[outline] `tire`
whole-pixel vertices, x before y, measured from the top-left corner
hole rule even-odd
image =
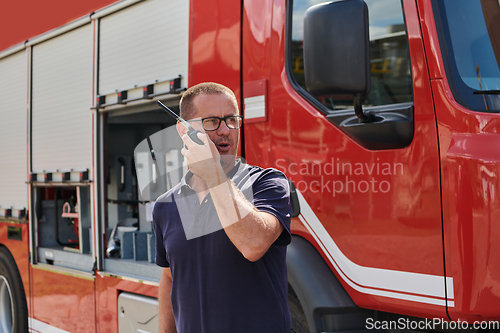
[[[28,333],[28,318],[26,298],[21,278],[15,262],[9,251],[5,247],[0,247],[0,333]]]
[[[297,333],[310,333],[306,317],[299,300],[293,288],[292,288],[289,283],[288,288],[288,300],[290,311],[291,318],[292,322],[292,329]]]

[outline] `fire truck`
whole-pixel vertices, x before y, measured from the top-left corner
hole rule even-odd
[[[91,12],[79,12],[75,20],[61,7],[59,21],[69,22],[42,33],[34,32],[0,51],[0,332],[154,332],[158,326],[158,288],[161,269],[154,264],[154,234],[151,228],[151,208],[155,198],[169,187],[159,176],[176,169],[169,181],[176,183],[184,170],[178,137],[167,134],[160,140],[153,140],[176,122],[154,103],[159,100],[178,113],[178,101],[187,87],[206,81],[220,82],[235,91],[245,121],[241,134],[241,155],[251,164],[282,170],[293,184],[292,240],[287,253],[290,308],[295,332],[329,332],[365,329],[370,322],[403,318],[416,322],[438,318],[447,323],[487,324],[500,320],[500,95],[500,13],[498,0],[348,0],[325,3],[321,0],[121,0],[108,0]],[[135,150],[146,142],[155,152],[158,169],[152,168],[150,157]],[[140,186],[145,174],[153,180],[149,187]]]

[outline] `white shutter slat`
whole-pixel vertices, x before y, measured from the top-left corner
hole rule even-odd
[[[82,170],[91,168],[92,154],[92,113],[90,109],[92,101],[93,41],[91,25],[89,24],[44,42],[33,47],[32,92],[32,152],[33,172]]]
[[[101,19],[100,26],[100,55],[99,78],[99,94],[104,95],[112,93],[118,90],[127,90],[136,86],[141,86],[175,78],[179,75],[184,77],[183,85],[187,85],[188,61],[189,21],[189,1],[181,0],[148,0],[140,3]]]
[[[25,50],[0,60],[0,121],[1,125],[0,138],[0,206],[4,208],[13,207],[19,209],[27,207],[27,110],[27,59]]]

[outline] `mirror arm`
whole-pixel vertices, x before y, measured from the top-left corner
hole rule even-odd
[[[366,122],[369,120],[369,116],[363,112],[362,105],[362,99],[361,94],[356,94],[353,99],[354,108],[356,116],[359,118],[360,122]]]

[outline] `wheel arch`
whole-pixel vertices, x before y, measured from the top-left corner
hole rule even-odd
[[[322,332],[328,330],[364,329],[365,320],[372,312],[358,307],[352,300],[329,267],[313,245],[302,237],[294,235],[287,251],[287,257],[288,281],[298,298],[307,319],[310,332]]]
[[[18,333],[28,332],[28,313],[26,293],[21,275],[18,267],[13,255],[9,249],[9,248],[2,244],[0,244],[0,274],[10,290],[11,304],[12,308],[11,310],[14,314],[12,326],[13,332],[20,332]]]

